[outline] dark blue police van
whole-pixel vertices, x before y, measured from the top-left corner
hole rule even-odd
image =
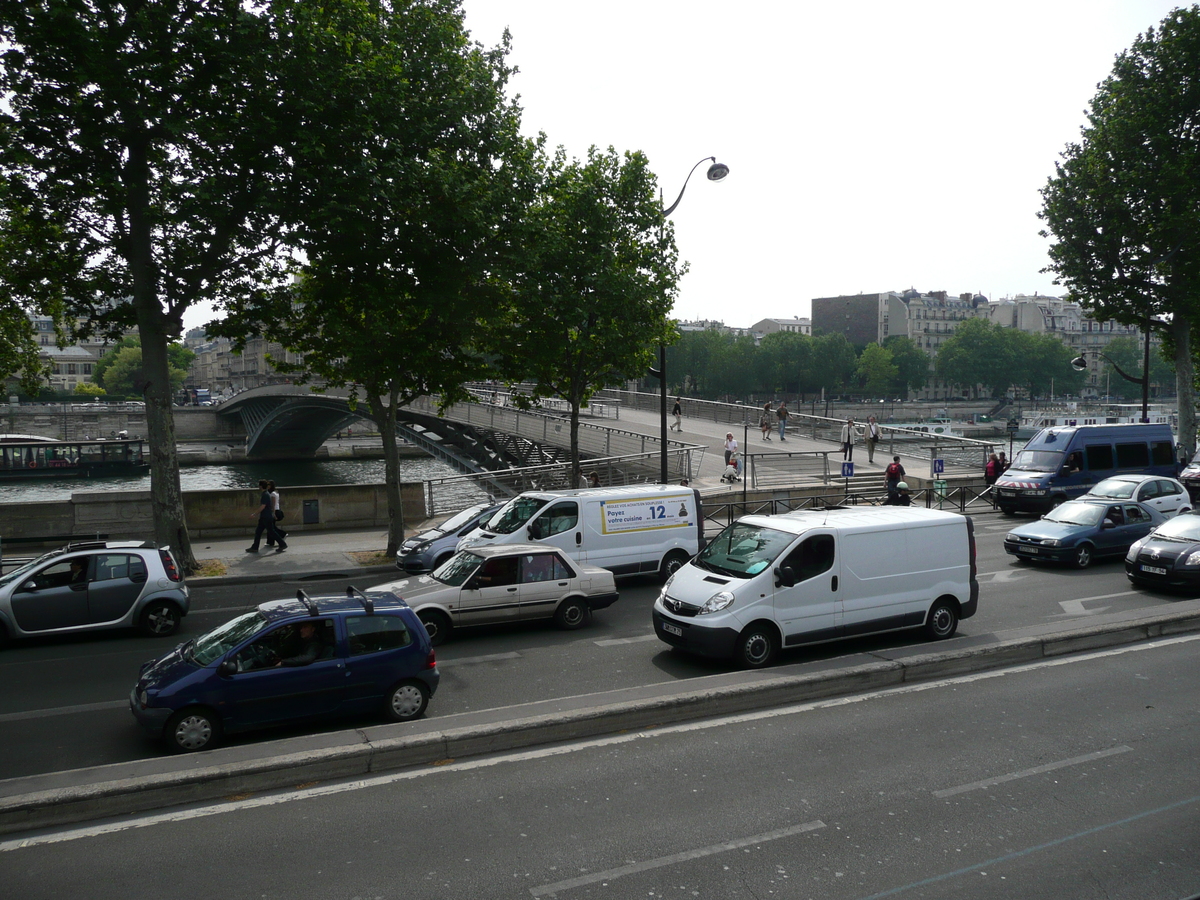
[[[997,505],[1006,514],[1022,511],[1045,512],[1068,500],[1084,495],[1100,480],[1119,474],[1142,474],[1174,477],[1178,470],[1172,433],[1168,424],[1119,424],[1043,428],[1017,454],[995,485]]]

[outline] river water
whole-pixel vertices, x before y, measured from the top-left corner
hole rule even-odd
[[[256,488],[260,479],[273,479],[282,493],[290,486],[384,483],[385,479],[383,459],[266,461],[182,467],[179,472],[183,491],[197,491]],[[150,490],[149,473],[138,476],[110,476],[89,479],[73,478],[40,478],[14,482],[0,482],[0,503],[24,502],[69,499],[73,493]],[[459,474],[448,465],[432,459],[400,459],[401,482],[411,482],[445,478]]]

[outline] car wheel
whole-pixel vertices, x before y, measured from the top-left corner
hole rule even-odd
[[[583,627],[587,622],[590,611],[584,600],[578,597],[572,597],[562,602],[555,611],[554,621],[557,626],[566,630],[573,630]]]
[[[176,713],[168,721],[164,734],[169,749],[175,753],[195,752],[212,748],[218,745],[221,735],[221,727],[219,719],[210,711],[200,708],[189,708]]]
[[[745,668],[752,669],[767,667],[773,663],[779,651],[779,639],[774,629],[765,623],[754,623],[746,628],[738,638],[736,656],[739,664]]]
[[[1015,509],[1001,506],[999,511],[1005,516],[1014,516],[1016,513]]]
[[[438,569],[448,560],[453,556],[453,552],[449,552],[441,555],[434,562],[431,571]]]
[[[665,555],[660,567],[660,575],[664,581],[670,577],[687,563],[690,558],[688,554],[681,550],[674,550]]]
[[[954,603],[950,600],[940,599],[933,605],[927,618],[925,627],[927,635],[936,640],[949,638],[956,632],[959,619]]]
[[[401,682],[392,689],[387,698],[385,709],[385,714],[390,720],[398,722],[419,718],[426,710],[430,696],[428,687],[420,681],[411,680]]]
[[[1050,510],[1056,509],[1064,503],[1067,499],[1066,497],[1061,495],[1052,498],[1050,502]]]
[[[180,627],[182,615],[178,606],[168,601],[153,601],[143,610],[139,622],[139,628],[145,634],[151,636],[166,636],[174,634]]]
[[[443,613],[436,611],[423,611],[418,613],[418,617],[428,634],[432,646],[440,646],[447,639],[452,628],[449,618]]]
[[[1094,549],[1091,544],[1085,542],[1076,549],[1073,561],[1076,568],[1083,569],[1087,568],[1093,560]]]
[[[1191,513],[1191,507],[1184,506],[1177,510],[1176,515],[1182,515]]]

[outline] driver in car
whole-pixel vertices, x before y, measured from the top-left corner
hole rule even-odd
[[[318,635],[316,623],[310,622],[304,622],[299,625],[297,640],[293,631],[292,643],[299,642],[298,652],[294,655],[280,658],[276,665],[277,667],[282,666],[292,667],[309,665],[320,657],[323,648],[322,641]]]

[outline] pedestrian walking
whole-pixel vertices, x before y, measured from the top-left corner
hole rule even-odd
[[[266,533],[269,539],[274,538],[277,553],[286,551],[287,546],[284,540],[276,531],[274,515],[274,504],[267,480],[259,480],[260,493],[260,508],[256,513],[252,513],[251,517],[258,516],[258,522],[252,547],[246,548],[246,552],[255,553],[259,552],[260,543],[263,533]]]
[[[868,421],[865,436],[869,464],[873,464],[873,457],[875,450],[877,444],[881,438],[881,431],[875,416],[868,416]]]
[[[267,480],[268,489],[271,494],[273,505],[273,516],[275,523],[275,529],[276,533],[279,537],[286,538],[288,534],[279,523],[284,519],[284,512],[282,511],[279,494],[276,488],[276,483],[272,480]],[[275,540],[269,533],[267,536],[267,546],[275,546]]]
[[[1000,464],[999,459],[996,453],[992,453],[989,458],[985,466],[985,482],[988,486],[994,509],[996,506],[996,497],[994,487],[1000,473]]]
[[[893,457],[893,462],[886,467],[885,472],[885,486],[889,499],[897,492],[897,486],[903,479],[905,475],[905,470],[900,461],[899,455]]]
[[[999,451],[998,457],[1000,466],[998,475],[1002,474],[1009,468],[1009,464],[1004,451]]]
[[[587,475],[587,486],[590,488],[596,488],[601,487],[600,477],[597,472],[593,471]]]
[[[767,441],[771,440],[770,434],[773,422],[773,412],[771,402],[768,400],[765,404],[760,419],[760,426],[762,434],[762,438]]]
[[[786,441],[785,432],[789,413],[786,407],[786,401],[781,401],[775,412],[776,417],[778,421],[779,436],[781,441]]]
[[[840,437],[843,455],[843,461],[852,461],[853,446],[859,434],[858,430],[852,417],[848,417],[846,422],[842,427]]]
[[[674,416],[674,422],[671,430],[673,430],[682,433],[681,423],[682,413],[681,402],[680,398],[676,397],[672,411],[672,415]]]
[[[735,455],[738,449],[738,444],[731,431],[727,433],[724,445],[724,460],[727,467],[730,462],[731,456]]]

